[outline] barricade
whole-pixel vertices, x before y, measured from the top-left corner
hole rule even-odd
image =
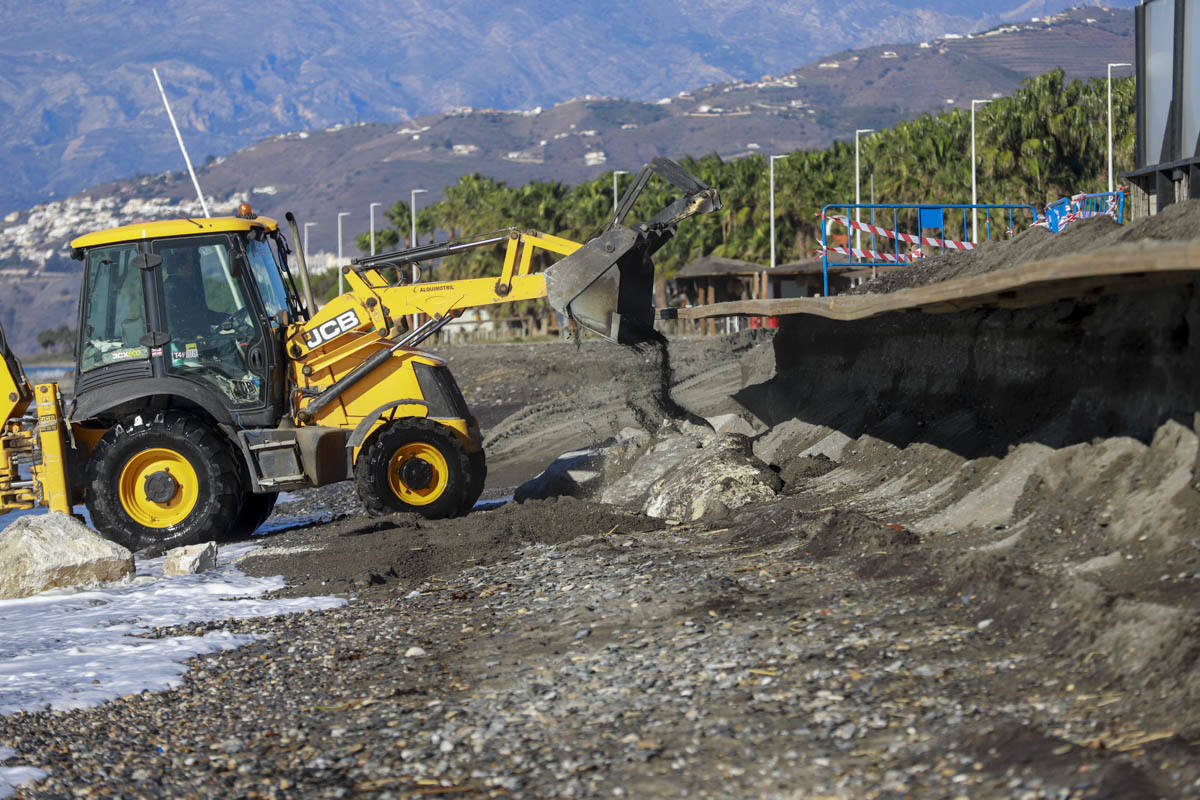
[[[1044,224],[1053,233],[1057,234],[1073,221],[1100,215],[1109,215],[1119,224],[1123,223],[1123,216],[1125,195],[1123,186],[1120,191],[1088,194],[1077,194],[1070,197],[1065,197],[1046,207]]]
[[[821,211],[822,227],[821,249],[817,252],[823,259],[824,295],[829,295],[828,273],[830,269],[893,266],[918,260],[928,255],[952,250],[969,251],[975,247],[970,238],[972,211],[978,221],[978,232],[983,240],[1010,238],[1016,234],[1018,225],[1027,227],[1037,223],[1038,215],[1033,206],[1021,204],[829,204]],[[870,248],[830,246],[829,227],[831,223],[843,225],[848,231],[869,234],[871,239]],[[957,219],[960,215],[963,231],[961,239],[948,238],[947,230],[957,231]],[[876,245],[876,237],[891,241],[890,253]],[[901,232],[901,223],[911,225],[916,222],[917,234]],[[847,261],[830,260],[830,254],[849,256]],[[923,235],[928,230],[938,231],[937,237]],[[867,216],[867,222],[853,218]]]

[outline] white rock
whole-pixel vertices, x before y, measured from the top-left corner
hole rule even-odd
[[[749,439],[735,434],[715,435],[708,430],[698,437],[684,433],[671,434],[664,431],[653,446],[644,451],[628,466],[623,475],[606,486],[600,500],[604,502],[633,507],[649,516],[671,521],[690,521],[705,518],[718,518],[745,505],[772,499],[782,486],[779,477],[751,453]]]
[[[102,537],[71,516],[55,512],[21,517],[0,532],[0,598],[23,597],[53,588],[88,585],[119,580],[131,576],[134,571],[133,555],[129,550]]]
[[[1124,559],[1120,550],[1109,554],[1095,557],[1069,567],[1069,571],[1077,574],[1090,573],[1095,573],[1118,566],[1124,563]]]
[[[404,656],[407,658],[418,658],[426,656],[427,652],[422,648],[418,646],[412,646],[405,651]]]
[[[163,576],[179,576],[199,573],[216,569],[218,549],[216,543],[210,542],[180,547],[169,550],[166,555],[163,566]]]
[[[747,436],[754,436],[757,432],[751,423],[739,415],[728,413],[705,418],[718,434],[735,433]]]

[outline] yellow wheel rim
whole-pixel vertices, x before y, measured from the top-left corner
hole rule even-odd
[[[182,522],[196,506],[199,493],[197,475],[190,463],[178,452],[164,448],[152,448],[134,455],[126,464],[121,473],[119,484],[119,494],[122,507],[133,521],[150,528],[166,528]],[[146,478],[161,472],[168,473],[176,484],[175,493],[165,502],[156,502],[149,499],[146,490]]]
[[[423,442],[413,442],[399,447],[391,458],[388,468],[388,479],[391,488],[398,498],[409,505],[422,506],[435,502],[445,491],[449,481],[449,467],[446,458],[437,447]],[[407,485],[403,478],[403,469],[408,462],[416,458],[425,461],[432,470],[432,478],[425,488],[417,488]]]

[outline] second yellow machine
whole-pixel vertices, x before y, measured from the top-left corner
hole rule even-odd
[[[236,217],[148,222],[88,234],[71,242],[84,267],[74,396],[65,409],[56,384],[32,385],[0,336],[0,512],[42,504],[63,512],[84,501],[99,532],[133,550],[249,534],[270,514],[279,492],[353,479],[364,506],[372,513],[411,511],[433,518],[467,513],[482,491],[487,470],[478,426],[444,361],[416,347],[467,308],[542,297],[582,326],[616,342],[635,343],[653,328],[651,255],[670,238],[683,218],[721,208],[717,193],[668,159],[657,159],[642,171],[603,230],[585,245],[538,232],[503,231],[471,241],[437,244],[357,260],[344,270],[348,290],[316,310],[301,252],[294,282],[287,242],[275,220],[254,216],[246,206]],[[504,245],[505,261],[499,277],[428,283],[404,282],[411,264],[479,247]],[[657,173],[684,192],[680,198],[645,222],[627,226],[623,221],[652,173]],[[541,273],[530,270],[536,248],[564,257]],[[424,323],[406,326],[405,317],[420,314]]]

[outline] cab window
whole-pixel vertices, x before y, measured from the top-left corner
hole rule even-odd
[[[246,308],[246,302],[230,267],[230,256],[226,241],[222,239],[193,239],[159,245],[157,249],[163,260],[162,269],[168,330],[174,335],[186,336],[210,333],[213,326],[219,325],[228,317]]]
[[[133,263],[139,252],[136,243],[90,249],[87,256],[84,296],[84,322],[81,336],[80,371],[84,372],[105,365],[149,358],[148,350],[141,341],[147,330],[145,307],[141,270]]]
[[[264,240],[247,240],[246,251],[253,279],[259,291],[265,311],[275,321],[279,312],[288,309],[287,295],[278,264],[270,247]]]
[[[210,236],[164,240],[154,244],[155,252],[162,257],[161,271],[163,306],[169,342],[168,370],[171,374],[213,386],[227,398],[231,407],[255,407],[263,401],[263,380],[250,367],[246,354],[259,338],[255,316],[247,304],[240,275],[234,271],[228,237]]]

